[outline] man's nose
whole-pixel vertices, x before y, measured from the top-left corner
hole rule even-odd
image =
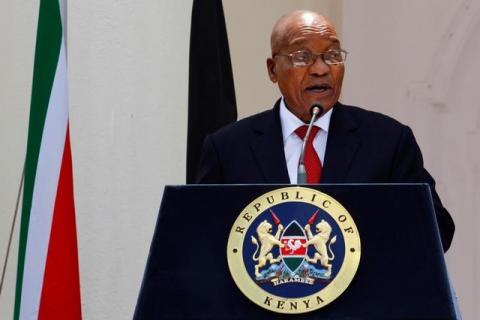
[[[329,73],[330,71],[330,66],[324,61],[323,56],[317,56],[313,64],[309,67],[309,71],[311,75],[318,76],[323,76]]]

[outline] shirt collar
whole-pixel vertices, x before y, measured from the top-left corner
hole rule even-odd
[[[283,142],[291,135],[292,135],[297,128],[306,124],[298,118],[287,108],[283,96],[280,103],[280,118],[282,130],[283,138]],[[322,116],[315,121],[314,125],[320,128],[327,133],[328,133],[330,122],[331,117],[333,108],[332,108]]]

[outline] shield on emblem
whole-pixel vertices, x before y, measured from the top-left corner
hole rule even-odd
[[[308,249],[302,246],[307,242],[307,238],[303,229],[296,220],[293,220],[284,230],[283,234],[280,240],[284,247],[280,251],[284,262],[286,266],[291,272],[295,273],[297,269],[301,266],[305,258],[307,250]]]

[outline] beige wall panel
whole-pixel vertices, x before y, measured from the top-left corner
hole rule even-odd
[[[188,58],[191,6],[193,1],[144,1],[88,0],[69,3],[69,47],[71,107],[71,133],[75,180],[83,309],[86,319],[131,319],[140,287],[162,195],[164,184],[185,184],[185,154],[188,87]]]

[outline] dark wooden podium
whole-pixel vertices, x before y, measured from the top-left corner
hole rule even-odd
[[[429,189],[426,184],[347,184],[343,185],[323,185],[307,186],[326,193],[341,203],[349,212],[355,221],[360,234],[362,245],[362,254],[358,271],[349,287],[340,297],[325,307],[314,312],[298,315],[282,315],[264,310],[248,300],[235,285],[228,270],[226,253],[227,242],[230,230],[237,216],[248,203],[266,192],[286,186],[282,185],[203,185],[169,186],[165,189],[134,317],[138,319],[281,319],[285,318],[302,319],[456,319],[455,311]]]

